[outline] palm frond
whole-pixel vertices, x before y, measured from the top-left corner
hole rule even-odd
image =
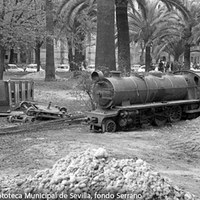
[[[186,6],[184,6],[184,4],[179,0],[161,0],[163,3],[167,5],[168,9],[170,9],[170,10],[174,7],[180,11],[183,15],[185,19],[185,20],[189,21],[191,18],[191,14],[189,10],[188,10]]]
[[[145,20],[146,18],[147,20],[147,13],[146,13],[148,5],[147,6],[147,1],[145,0],[136,0],[138,4],[142,14]]]

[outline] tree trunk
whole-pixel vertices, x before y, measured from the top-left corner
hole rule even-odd
[[[4,63],[5,54],[5,50],[3,46],[0,46],[0,80],[3,80],[3,76],[5,61]]]
[[[73,53],[72,45],[70,41],[68,39],[68,61],[70,66],[70,70],[72,71],[76,71],[80,69],[81,65],[84,60],[84,56],[82,52],[82,44],[77,44],[78,46],[76,49],[75,47],[74,54]]]
[[[14,48],[10,49],[10,54],[9,63],[12,64],[14,63],[14,49],[12,49]]]
[[[64,47],[64,40],[62,39],[60,39],[60,64],[64,64],[64,57],[65,59],[64,52],[65,48]]]
[[[178,63],[179,58],[181,54],[180,55],[180,51],[177,50],[179,49],[175,49],[174,52],[174,61],[177,61]]]
[[[46,0],[46,29],[47,33],[46,42],[46,70],[45,81],[51,81],[55,80],[55,71],[54,54],[54,42],[53,37],[54,31],[53,14],[53,5],[52,0]]]
[[[20,57],[21,63],[26,63],[26,57],[27,57],[26,53],[22,50],[20,48]]]
[[[183,68],[186,70],[190,69],[190,45],[189,41],[192,35],[192,29],[191,24],[188,24],[187,28],[186,26],[183,32],[183,38],[185,42],[184,49],[184,64]]]
[[[87,63],[85,62],[86,65],[88,65],[92,64],[91,61],[91,51],[92,47],[91,49],[92,44],[91,33],[88,33],[88,45],[89,43],[88,49],[88,53],[87,60],[88,58]],[[85,66],[85,67],[86,67],[87,66]]]
[[[40,69],[41,62],[40,55],[40,48],[42,44],[43,43],[41,43],[38,41],[36,41],[35,57],[36,58],[37,70],[39,73]]]
[[[116,70],[115,49],[114,27],[114,9],[115,1],[113,0],[98,0],[97,3],[97,30],[96,47],[95,64],[96,69],[100,69],[105,72],[105,76],[111,70]]]
[[[68,60],[70,68],[70,71],[74,71],[74,67],[73,54],[72,45],[70,41],[68,39]]]
[[[27,50],[27,59],[26,63],[28,64],[32,63],[32,50],[33,49],[29,48]]]
[[[84,58],[83,54],[84,48],[83,46],[85,38],[85,34],[84,33],[79,31],[77,35],[78,39],[77,43],[75,45],[75,50],[74,61],[76,66],[76,70],[82,69],[81,68],[81,66],[84,60]],[[79,26],[80,28],[80,23],[77,21],[75,21],[74,25],[77,30],[78,28]]]
[[[144,65],[145,61],[144,63],[144,53],[145,47],[143,47],[142,43],[141,46],[141,50],[140,61],[140,65]]]
[[[184,67],[183,65],[184,69],[185,70],[189,70],[190,68],[190,44],[186,43],[185,45],[184,54]]]
[[[128,20],[127,9],[128,1],[126,0],[116,0],[116,19],[117,23],[118,41],[118,68],[122,73],[126,75],[130,75],[131,68],[130,67],[130,49],[129,30]]]
[[[4,46],[0,45],[0,80],[3,80],[3,73],[5,69],[5,59],[4,61],[5,57],[5,51]],[[2,21],[3,22],[5,15],[6,0],[3,0],[2,4],[3,3],[1,10],[0,18]],[[0,34],[0,40],[4,39],[3,38],[2,34]]]
[[[150,69],[151,61],[151,48],[148,44],[146,47],[145,58],[145,64],[146,66],[145,71],[147,71],[147,73]]]
[[[75,66],[75,70],[79,70],[81,67],[82,61],[83,63],[83,58],[82,51],[79,50],[81,49],[75,49],[75,54],[74,58]]]

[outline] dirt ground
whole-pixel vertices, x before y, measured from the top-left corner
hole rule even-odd
[[[108,133],[101,134],[97,133],[91,133],[87,125],[72,126],[68,128],[60,126],[58,129],[54,130],[31,132],[21,134],[9,135],[0,135],[0,182],[1,187],[9,187],[14,179],[20,179],[25,176],[33,174],[38,169],[50,168],[58,159],[65,156],[70,152],[79,152],[90,147],[104,147],[109,151],[112,156],[119,158],[129,158],[138,157],[150,163],[155,170],[159,172],[164,176],[169,178],[173,183],[181,188],[194,194],[200,199],[200,118],[192,120],[182,121],[172,125],[169,124],[161,128],[149,127],[144,127],[141,129],[124,132]],[[49,83],[37,82],[35,86],[35,97],[36,101],[45,103],[49,100],[67,106],[71,112],[87,109],[84,99],[77,99],[70,91],[75,91],[67,87],[67,83],[62,81],[53,85]]]

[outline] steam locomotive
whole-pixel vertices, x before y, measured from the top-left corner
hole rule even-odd
[[[160,72],[153,71],[148,73],[139,73],[129,77],[122,77],[119,71],[113,71],[111,77],[104,77],[103,73],[99,71],[96,71],[91,74],[92,79],[94,83],[92,94],[95,102],[97,106],[96,110],[87,113],[88,121],[89,119],[91,129],[95,131],[108,132],[114,132],[120,130],[125,130],[136,127],[139,127],[144,124],[150,124],[158,126],[161,126],[168,122],[176,122],[182,119],[191,119],[200,116],[200,73],[188,70],[189,71],[179,71],[172,74],[164,74]]]

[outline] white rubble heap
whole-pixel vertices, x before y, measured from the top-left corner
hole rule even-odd
[[[50,169],[39,171],[32,177],[27,178],[22,184],[18,184],[17,191],[21,191],[23,195],[26,195],[26,200],[29,197],[33,199],[52,199],[125,199],[132,200],[130,199],[161,200],[194,200],[195,198],[192,194],[183,191],[177,187],[172,185],[167,179],[162,177],[159,173],[153,171],[150,166],[144,161],[140,159],[117,159],[109,157],[107,152],[103,147],[98,149],[89,149],[84,152],[75,155],[71,154],[66,157],[61,159]],[[46,194],[46,196],[33,196],[37,194]]]

